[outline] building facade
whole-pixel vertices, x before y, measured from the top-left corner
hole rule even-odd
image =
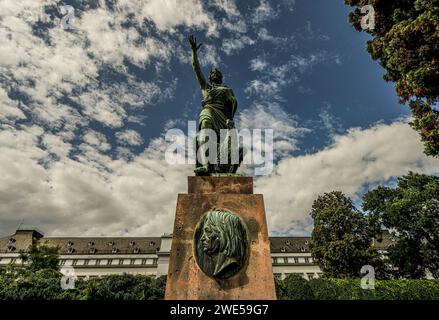
[[[160,237],[44,237],[43,233],[33,228],[23,228],[18,230],[12,235],[0,238],[0,267],[4,267],[10,264],[21,265],[20,252],[26,250],[35,241],[52,246],[59,246],[60,262],[61,268],[74,268],[75,276],[88,278],[116,274],[137,274],[157,276],[167,275],[172,239],[172,235],[164,235]],[[313,261],[309,248],[310,237],[269,237],[273,269],[274,275],[278,278],[283,279],[290,274],[298,274],[307,279],[320,277],[322,273],[320,269]],[[387,240],[374,244],[378,249],[384,252],[388,245]]]

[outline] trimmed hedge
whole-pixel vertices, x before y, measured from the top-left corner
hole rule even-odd
[[[32,273],[28,272],[15,275],[0,273],[0,300],[158,300],[163,299],[166,281],[166,277],[161,277],[157,278],[149,276],[137,275],[112,275],[99,278],[92,278],[88,280],[78,279],[75,282],[75,289],[69,290],[62,290],[61,285],[62,273],[52,270],[41,270]]]
[[[371,290],[361,288],[361,279],[340,279],[326,278],[312,279],[308,281],[297,275],[291,275],[283,281],[277,281],[277,289],[278,299],[287,300],[439,300],[439,280],[375,280],[375,289]]]
[[[100,278],[95,278],[87,280],[83,280],[78,284],[76,294],[74,299],[81,300],[160,300],[164,298],[166,282],[166,276],[156,278],[152,276],[134,275],[111,275]]]
[[[0,272],[0,300],[159,300],[164,298],[166,280],[165,276],[158,278],[140,275],[114,275],[97,278],[92,278],[88,280],[78,279],[75,283],[75,290],[62,290],[60,283],[62,275],[58,271],[50,270],[40,270],[35,272],[19,272],[15,274],[11,273]],[[361,279],[339,279],[325,278],[306,280],[297,275],[291,275],[284,280],[276,280],[277,299],[288,300],[439,300],[439,280],[376,280],[375,285],[375,290],[365,290],[360,287]]]

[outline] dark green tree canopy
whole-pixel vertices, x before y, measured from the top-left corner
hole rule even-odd
[[[362,266],[370,264],[377,268],[379,263],[377,254],[372,248],[372,239],[375,235],[376,229],[371,227],[368,220],[360,211],[356,209],[351,200],[345,196],[342,192],[334,191],[320,196],[315,200],[312,207],[311,216],[314,220],[314,228],[312,234],[312,239],[310,247],[313,258],[318,264],[326,276],[344,278],[359,277]]]
[[[412,173],[399,178],[396,188],[380,187],[367,193],[363,198],[363,209],[369,212],[373,219],[393,232],[397,241],[389,250],[389,258],[391,262],[397,269],[397,277],[424,278],[428,269],[435,277],[439,277],[439,177]]]
[[[59,270],[59,254],[58,256],[59,248],[57,247],[49,246],[43,243],[36,241],[29,246],[27,251],[21,253],[20,256],[23,262],[28,262],[28,271],[34,272],[40,270],[48,269],[53,270]]]
[[[389,1],[377,0],[345,0],[346,4],[357,7],[350,13],[349,20],[357,30],[362,31],[361,24],[361,8],[366,5],[372,5],[375,12],[375,29],[364,30],[372,35],[373,39],[367,42],[367,49],[373,59],[378,60],[387,72],[384,76],[384,80],[395,82],[397,92],[401,103],[409,103],[414,119],[411,126],[420,133],[425,146],[425,154],[439,157],[439,112],[431,107],[439,101],[439,0],[393,0]]]

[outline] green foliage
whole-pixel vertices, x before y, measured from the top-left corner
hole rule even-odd
[[[289,277],[277,284],[283,288],[278,294],[278,299],[289,300],[303,299],[310,300],[439,300],[439,280],[379,280],[375,281],[375,289],[361,289],[361,279],[342,279],[326,278],[312,279],[308,281],[302,280],[308,284],[306,286],[298,282],[297,276],[293,278]]]
[[[44,270],[40,270],[33,272],[12,272],[0,274],[0,300],[58,300],[66,298],[60,285],[62,274],[56,270],[46,269]]]
[[[366,5],[373,5],[375,12],[375,30],[364,30],[371,34],[373,38],[367,42],[367,49],[373,59],[378,60],[387,72],[383,78],[387,81],[392,81],[396,83],[396,90],[401,103],[409,102],[414,118],[411,126],[420,133],[425,146],[425,154],[439,157],[439,112],[431,107],[439,101],[439,41],[439,0],[394,0],[390,1],[370,0],[345,0],[346,4],[357,7],[348,17],[355,28],[361,32],[361,15],[360,8]]]
[[[23,262],[29,263],[26,269],[32,272],[40,270],[48,269],[53,270],[59,270],[59,255],[58,257],[59,248],[42,244],[35,240],[29,247],[27,251],[21,252],[20,257]]]
[[[75,299],[86,300],[156,300],[163,299],[166,277],[157,278],[148,276],[138,275],[127,275],[112,275],[100,278],[95,278],[84,281],[78,287],[78,292]]]
[[[432,109],[427,102],[416,101],[410,103],[410,107],[412,111],[413,117],[413,121],[409,124],[420,133],[422,141],[424,142],[425,148],[425,153],[428,155],[439,155],[439,119],[438,112]]]
[[[313,279],[310,282],[310,287],[311,287],[316,300],[357,300],[366,299],[371,294],[373,290],[365,290],[361,288],[361,284],[360,279],[328,279]]]
[[[351,200],[345,196],[342,192],[335,191],[330,193],[326,193],[315,200],[312,207],[311,216],[314,220],[314,226],[310,248],[314,260],[319,266],[326,276],[330,277],[345,278],[354,278],[360,276],[360,270],[363,265],[372,265],[376,268],[382,265],[377,253],[371,246],[371,239],[375,236],[377,229],[375,225],[371,224],[365,216],[355,208]]]
[[[369,212],[370,216],[376,221],[392,231],[395,236],[395,243],[389,248],[388,259],[398,269],[394,272],[400,277],[421,278],[425,277],[427,269],[437,278],[439,277],[439,177],[416,174],[411,172],[406,176],[399,178],[396,188],[380,187],[365,194],[363,198],[363,209]]]
[[[114,275],[86,280],[78,279],[75,283],[75,290],[62,290],[60,284],[62,275],[57,271],[45,269],[19,276],[4,270],[0,271],[0,300],[158,300],[163,299],[166,280],[165,276],[158,278],[140,275]],[[278,300],[357,300],[361,299],[396,300],[439,300],[439,280],[377,280],[375,284],[375,290],[365,290],[360,287],[361,279],[339,279],[325,278],[306,280],[297,275],[291,275],[284,280],[276,280],[276,288]]]
[[[310,284],[316,300],[435,300],[439,299],[439,280],[377,280],[375,283],[375,289],[361,289],[361,279],[311,279]]]
[[[75,289],[65,290],[61,289],[61,282],[62,274],[57,271],[49,269],[46,269],[33,272],[15,272],[3,270],[0,273],[0,300],[156,300],[163,299],[166,280],[165,276],[157,278],[149,276],[137,275],[117,275],[105,276],[100,278],[84,279],[77,279],[75,282]]]
[[[314,299],[314,295],[308,281],[299,275],[295,274],[291,274],[284,280],[276,280],[277,296],[279,300],[310,300]]]

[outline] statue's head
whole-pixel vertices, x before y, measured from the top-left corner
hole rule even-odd
[[[234,258],[240,261],[246,254],[246,232],[238,216],[226,211],[216,210],[208,213],[204,221],[201,238],[203,251],[209,256],[213,256],[219,253],[223,253],[227,257]]]
[[[212,69],[209,76],[209,80],[211,84],[215,83],[216,84],[221,84],[223,80],[223,76],[221,72],[218,68],[213,68],[215,69]]]

